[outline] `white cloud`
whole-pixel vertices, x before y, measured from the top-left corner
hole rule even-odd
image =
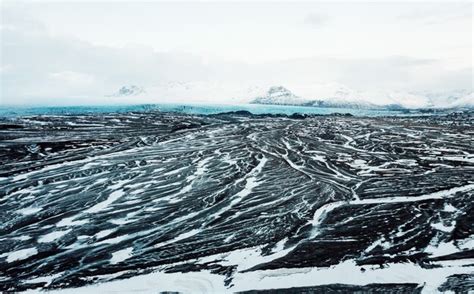
[[[357,97],[379,103],[391,103],[400,101],[408,105],[420,105],[428,103],[423,95],[427,91],[450,91],[458,89],[472,90],[472,48],[472,36],[456,29],[459,22],[444,26],[433,34],[433,29],[414,25],[408,18],[401,23],[399,15],[407,9],[396,8],[389,9],[371,4],[364,5],[260,4],[231,5],[150,3],[79,4],[49,3],[41,5],[11,3],[2,8],[1,39],[0,104],[61,104],[183,102],[235,103],[248,101],[273,85],[284,85],[297,94],[308,98],[329,97],[334,89],[346,89]],[[106,97],[125,85],[136,85],[145,89],[146,93],[131,97]],[[325,30],[313,30],[310,26],[301,24],[302,19],[316,27],[322,26]]]
[[[93,83],[94,79],[92,75],[85,73],[70,71],[63,71],[59,72],[51,73],[50,76],[53,79],[58,82],[64,82],[71,86],[88,86]]]
[[[304,22],[306,24],[319,27],[322,26],[328,22],[329,18],[327,15],[320,14],[316,13],[310,13],[305,17]]]

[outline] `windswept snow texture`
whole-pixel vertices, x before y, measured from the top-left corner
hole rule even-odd
[[[345,116],[258,116],[243,112],[206,116],[151,112],[60,116],[56,115],[21,117],[0,120],[0,290],[53,289],[85,293],[105,291],[156,293],[160,291],[217,292],[255,291],[281,288],[288,293],[294,288],[318,291],[358,291],[409,292],[466,291],[474,289],[474,140],[473,115],[468,113],[436,117],[360,118]]]

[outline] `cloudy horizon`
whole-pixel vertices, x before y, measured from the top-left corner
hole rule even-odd
[[[445,106],[451,103],[444,98],[459,93],[461,98],[472,104],[473,69],[472,64],[472,3],[306,3],[287,3],[138,2],[25,2],[1,1],[1,105],[69,105],[176,102],[183,103],[246,103],[272,86],[285,86],[297,95],[309,99],[329,98],[342,91],[351,99],[359,99],[377,104],[399,103],[409,107]],[[141,89],[137,95],[117,95],[122,87],[133,85]]]

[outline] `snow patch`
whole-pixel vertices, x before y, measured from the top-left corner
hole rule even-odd
[[[123,249],[112,253],[112,257],[110,261],[111,264],[116,264],[125,260],[131,257],[132,256],[133,248],[134,247],[128,247],[130,248]]]
[[[6,257],[6,261],[9,263],[19,260],[23,260],[35,255],[38,253],[37,249],[33,247],[34,248],[31,248],[23,249],[7,253],[1,254],[0,257]]]
[[[38,242],[43,243],[47,243],[52,242],[60,238],[65,235],[71,231],[71,229],[63,231],[55,231],[47,234],[43,236],[38,239]]]

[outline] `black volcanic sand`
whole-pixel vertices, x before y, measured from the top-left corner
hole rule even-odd
[[[253,290],[241,292],[237,292],[240,294],[302,294],[300,293],[309,294],[332,294],[336,293],[341,294],[341,293],[354,294],[365,294],[388,293],[406,294],[421,293],[422,287],[416,284],[370,284],[363,286],[337,284],[332,285],[328,285],[309,287],[299,287],[282,289],[272,290]]]
[[[234,273],[288,268],[329,267],[351,259],[360,267],[383,266],[393,263],[413,263],[427,269],[474,258],[472,244],[474,233],[474,133],[472,114],[447,115],[442,117],[356,118],[348,115],[308,116],[253,115],[243,112],[206,116],[194,116],[172,113],[144,112],[100,115],[37,116],[0,119],[0,290],[49,289],[78,286],[146,273],[161,266],[168,272],[208,271],[226,276],[226,285],[231,286]],[[278,243],[289,250],[287,254],[247,268],[214,262],[199,262],[198,258],[250,247],[262,246],[261,255],[274,255]],[[337,285],[284,289],[280,293],[331,293],[392,291],[396,293],[417,292],[420,285],[407,284],[375,284],[364,286]],[[472,262],[464,274],[449,277],[439,290],[468,290],[473,288]],[[441,244],[451,244],[456,250],[439,254],[431,252]],[[113,252],[130,252],[129,258],[115,259]],[[31,279],[53,275],[51,283]]]

